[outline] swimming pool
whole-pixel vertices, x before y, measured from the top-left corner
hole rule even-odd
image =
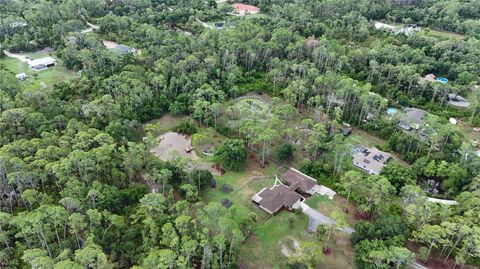
[[[387,110],[387,114],[391,116],[396,114],[398,111],[398,109],[394,108],[388,108]]]
[[[436,80],[441,83],[448,83],[448,79],[443,77],[438,77]]]

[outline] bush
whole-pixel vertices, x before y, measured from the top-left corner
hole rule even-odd
[[[197,132],[197,127],[193,121],[189,119],[182,121],[175,129],[175,131],[182,134],[191,135]]]
[[[247,157],[247,152],[244,146],[244,142],[242,140],[234,139],[228,139],[218,148],[216,150],[215,155],[223,168],[229,170],[233,170],[237,171],[242,169],[245,166]]]
[[[277,158],[281,161],[289,161],[293,159],[293,156],[295,149],[293,145],[288,143],[283,143],[277,147],[276,154]]]
[[[429,250],[427,247],[423,246],[418,250],[418,260],[419,258],[422,262],[426,262],[428,260],[428,256]]]

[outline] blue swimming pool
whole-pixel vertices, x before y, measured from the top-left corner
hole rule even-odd
[[[394,108],[388,108],[387,110],[387,114],[391,116],[396,114],[398,111],[398,109]]]
[[[438,77],[436,80],[441,83],[448,83],[448,79],[443,77]]]

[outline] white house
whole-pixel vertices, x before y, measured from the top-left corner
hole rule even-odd
[[[31,69],[37,71],[39,71],[44,70],[56,65],[56,61],[54,58],[50,57],[45,57],[43,58],[32,60],[28,62]]]

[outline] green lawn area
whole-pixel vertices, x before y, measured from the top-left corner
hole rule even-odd
[[[32,90],[36,90],[44,88],[52,88],[54,84],[66,79],[72,77],[76,76],[75,72],[67,69],[65,67],[60,59],[54,56],[57,61],[57,65],[46,70],[40,71],[38,72],[30,70],[28,64],[22,62],[16,59],[3,56],[0,59],[0,64],[4,64],[7,70],[8,70],[15,74],[22,73],[26,73],[28,77],[25,81],[20,83],[27,89]],[[36,59],[49,56],[49,53],[25,53],[33,59]],[[34,74],[38,75],[35,79]]]
[[[385,144],[385,141],[364,131],[357,128],[354,128],[351,135],[346,138],[346,141],[351,143],[354,146],[359,144],[362,145],[369,147],[377,147],[381,145]]]
[[[434,36],[443,37],[451,38],[459,40],[461,40],[465,38],[464,35],[459,34],[451,32],[441,31],[430,29],[425,29],[429,32],[428,33]]]
[[[281,242],[288,238],[293,238],[300,242],[309,240],[304,233],[308,226],[308,218],[304,215],[296,215],[292,213],[284,211],[282,211],[270,218],[262,224],[257,226],[253,231],[251,236],[246,241],[243,245],[239,255],[240,259],[239,264],[239,268],[285,268],[288,259],[281,253]],[[290,227],[289,222],[289,218],[293,218],[293,228]]]
[[[161,117],[150,121],[145,124],[145,129],[147,129],[155,136],[157,136],[173,130],[176,126],[186,118],[184,115],[173,115],[168,113],[162,116]]]

